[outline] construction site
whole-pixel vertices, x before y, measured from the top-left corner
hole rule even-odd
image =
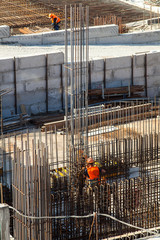
[[[160,49],[159,2],[143,2],[143,8],[127,1],[91,0],[87,1],[17,0],[0,0],[0,240],[7,240],[11,239],[20,240],[100,240],[160,239],[160,69]],[[60,31],[53,31],[48,15],[53,12],[61,18]],[[88,159],[92,159],[99,172],[98,178],[85,177],[88,170]]]

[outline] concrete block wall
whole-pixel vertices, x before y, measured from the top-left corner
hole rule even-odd
[[[20,105],[23,104],[25,105],[28,114],[36,114],[46,112],[46,79],[48,76],[48,111],[56,111],[61,109],[62,102],[58,100],[61,99],[60,83],[61,81],[60,68],[64,61],[64,54],[59,52],[59,53],[48,54],[47,68],[46,67],[46,55],[42,55],[36,56],[6,59],[0,59],[0,89],[11,89],[12,91],[4,96],[2,101],[3,113],[3,117],[9,117],[15,115],[16,111],[15,104],[15,85],[17,93],[16,95],[17,103],[17,113],[21,113],[20,109]],[[47,77],[46,76],[46,71],[48,72]]]
[[[145,79],[145,72],[146,70],[147,90],[147,96],[151,98],[155,97],[160,97],[160,67],[159,69],[160,61],[160,52],[152,52],[145,54],[141,54],[130,56],[117,57],[113,58],[108,58],[100,60],[95,60],[90,62],[90,70],[91,88],[94,89],[98,88],[101,89],[104,83],[106,88],[127,86],[131,85],[132,79],[132,71],[133,73],[133,85],[142,85],[146,86]],[[144,97],[146,93],[145,91],[140,94]],[[132,63],[132,56],[133,58],[133,66]]]
[[[160,65],[160,52],[155,52],[147,54],[147,79],[148,95],[151,96],[156,96],[160,97]]]
[[[13,59],[0,59],[0,89],[12,89],[12,91],[3,97],[3,117],[9,117],[15,114],[16,110],[15,109],[15,81],[16,79],[17,101],[17,112],[20,113],[20,105],[24,103],[28,114],[37,114],[46,112],[46,75],[48,80],[48,110],[53,112],[60,110],[64,107],[65,86],[64,71],[64,54],[60,52],[58,53],[54,53],[46,55],[33,56],[29,57],[24,57]],[[145,78],[147,81],[147,89],[148,97],[160,97],[160,52],[151,52],[146,54],[137,54],[137,55],[103,59],[90,61],[89,64],[89,86],[92,89],[101,89],[104,84],[106,88],[127,86],[131,85],[132,77],[133,72],[133,85],[145,85]],[[145,96],[145,91],[140,95]]]
[[[3,240],[9,240],[10,238],[10,228],[9,230],[10,219],[9,208],[7,204],[0,204],[0,239]]]
[[[95,26],[89,27],[89,44],[131,44],[148,43],[155,42],[159,41],[160,37],[160,29],[156,30],[141,32],[132,33],[120,34],[118,32],[118,26],[113,24],[109,25]],[[0,29],[0,43],[4,44],[12,43],[10,44],[32,45],[47,45],[51,44],[51,45],[55,44],[64,45],[65,34],[65,30],[53,31],[41,33],[31,34],[26,34],[28,35],[22,34],[20,35],[10,36],[9,26],[2,26]],[[70,36],[70,30],[68,30],[68,42],[69,44]],[[85,32],[84,35],[85,37]]]
[[[55,44],[64,45],[65,41],[65,30],[61,30],[57,31],[52,31],[44,33],[30,34],[24,35],[26,34],[20,35],[10,36],[5,36],[5,38],[1,38],[1,34],[0,37],[0,43],[4,43],[8,44],[9,43],[13,44],[30,45],[44,45]],[[102,41],[105,42],[107,37],[114,37],[118,36],[118,26],[114,24],[110,24],[112,25],[105,25],[101,26],[89,27],[89,40],[90,44],[101,43]],[[67,32],[68,39],[68,43],[70,40],[70,31],[68,28],[68,34]],[[85,31],[84,33],[84,39],[85,37]]]

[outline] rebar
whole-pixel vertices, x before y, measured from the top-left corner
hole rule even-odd
[[[3,164],[3,174],[0,178],[4,189],[4,201],[11,205],[25,215],[38,217],[47,216],[68,216],[67,218],[57,219],[31,219],[22,217],[16,212],[12,213],[13,222],[14,240],[38,239],[99,239],[112,237],[136,231],[136,229],[98,214],[108,214],[122,221],[144,228],[158,228],[160,224],[160,180],[159,176],[160,170],[160,135],[159,131],[160,115],[160,105],[159,99],[151,99],[147,98],[110,101],[104,104],[92,106],[88,105],[88,97],[103,95],[109,99],[109,95],[121,95],[128,94],[132,96],[133,91],[145,91],[144,86],[135,86],[131,83],[128,88],[110,89],[103,88],[104,78],[98,90],[89,90],[89,73],[92,67],[89,62],[89,9],[80,5],[70,6],[70,30],[67,23],[68,15],[67,7],[65,7],[66,16],[65,35],[65,119],[60,123],[44,128],[43,132],[39,129],[28,129],[21,132],[1,135],[0,144],[0,158]],[[85,166],[86,160],[91,155],[94,159],[96,165],[104,169],[106,173],[101,179],[100,184],[93,188],[87,187],[82,171]],[[69,215],[84,216],[95,212],[94,221],[92,216],[86,218],[69,218]],[[71,62],[68,61],[68,40],[70,41],[71,55]],[[67,38],[70,32],[70,40]],[[60,135],[58,125],[61,129]]]

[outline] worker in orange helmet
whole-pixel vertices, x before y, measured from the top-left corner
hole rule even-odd
[[[61,21],[59,17],[52,13],[51,14],[50,12],[49,17],[50,18],[52,22],[51,26],[52,25],[54,30],[59,30],[60,26],[59,25]]]
[[[90,158],[87,159],[87,164],[86,168],[84,172],[84,176],[85,174],[87,181],[88,179],[88,185],[92,187],[93,187],[99,184],[100,182],[101,169],[99,167],[95,166],[94,167],[94,162],[96,161],[92,160],[94,159],[90,157]]]

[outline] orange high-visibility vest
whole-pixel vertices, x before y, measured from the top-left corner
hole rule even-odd
[[[50,14],[50,18],[52,19],[52,23],[53,23],[55,18],[57,19],[56,22],[57,23],[59,23],[61,21],[60,18],[53,14]]]
[[[100,172],[98,167],[96,166],[91,167],[87,168],[87,170],[89,177],[90,180],[99,179]]]

